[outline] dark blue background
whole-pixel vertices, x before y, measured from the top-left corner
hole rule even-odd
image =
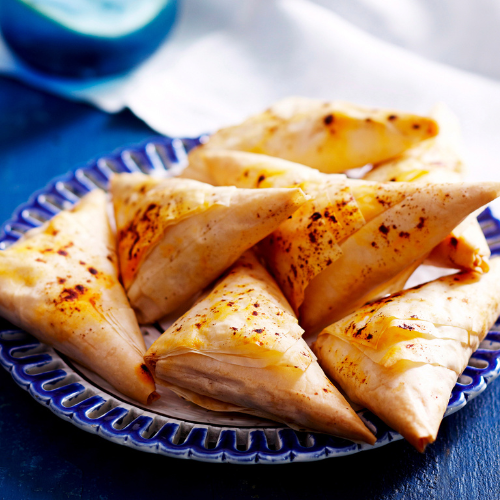
[[[460,411],[444,420],[437,442],[421,455],[404,442],[397,442],[383,448],[350,456],[317,462],[269,466],[245,466],[210,464],[172,459],[140,452],[110,443],[97,436],[88,434],[59,419],[16,385],[7,372],[0,369],[0,500],[43,499],[126,499],[130,498],[199,499],[392,499],[500,499],[500,382],[495,382],[481,395]],[[7,220],[16,207],[55,176],[64,173],[76,165],[125,145],[137,143],[156,134],[130,113],[107,115],[88,106],[65,101],[4,78],[0,79],[0,221]]]

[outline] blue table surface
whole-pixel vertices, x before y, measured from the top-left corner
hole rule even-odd
[[[495,382],[481,395],[460,411],[444,420],[437,441],[422,455],[403,441],[355,455],[316,462],[268,466],[244,466],[211,464],[173,459],[132,450],[86,433],[59,419],[16,385],[8,373],[0,369],[0,500],[43,499],[185,498],[230,499],[386,499],[500,499],[500,381]],[[95,157],[124,145],[134,144],[157,134],[129,112],[107,115],[89,106],[66,101],[33,89],[7,78],[0,78],[0,221],[8,219],[15,208],[55,176]]]

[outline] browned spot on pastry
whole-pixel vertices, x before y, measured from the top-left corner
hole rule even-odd
[[[146,364],[143,363],[136,368],[137,373],[140,379],[147,383],[153,383],[153,378],[149,369]],[[148,397],[147,404],[151,403],[159,398],[159,396],[156,392],[152,392]],[[153,371],[155,367],[155,361],[149,360],[148,361]]]
[[[334,116],[333,114],[329,114],[325,116],[323,121],[325,125],[330,125],[334,120]]]
[[[353,334],[353,337],[359,337],[363,331],[366,327],[366,324],[363,328],[359,328],[357,332]]]
[[[157,208],[157,206],[155,203],[151,203],[146,209],[142,216],[140,220],[143,221],[149,221],[150,219],[150,212],[151,212]]]
[[[59,296],[59,303],[64,302],[71,302],[77,300],[81,295],[85,293],[86,289],[83,285],[77,285],[73,288],[67,288],[63,289]]]
[[[330,219],[333,223],[337,223],[337,220],[334,215],[330,214],[330,213],[327,209],[324,213],[324,216]]]
[[[415,330],[415,327],[411,325],[406,324],[402,324],[401,326],[400,324],[400,328],[411,331]]]

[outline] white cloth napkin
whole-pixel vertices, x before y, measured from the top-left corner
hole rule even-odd
[[[172,136],[195,136],[240,121],[249,115],[263,109],[275,100],[291,95],[347,100],[370,106],[380,106],[425,113],[438,101],[446,102],[461,119],[470,178],[476,180],[500,180],[497,166],[500,158],[500,85],[500,60],[496,60],[500,6],[495,0],[440,0],[361,0],[183,0],[179,19],[172,34],[152,57],[128,75],[91,85],[43,76],[28,69],[10,53],[4,43],[0,44],[0,71],[52,92],[74,99],[87,101],[108,112],[115,112],[127,107],[157,131]]]

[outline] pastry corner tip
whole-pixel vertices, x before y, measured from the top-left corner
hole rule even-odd
[[[158,400],[159,398],[160,400],[160,394],[159,394],[155,391],[153,391],[153,392],[149,394],[146,404],[149,405]]]
[[[437,436],[429,435],[423,436],[404,436],[409,443],[419,452],[423,454],[429,444],[432,444],[435,440]]]

